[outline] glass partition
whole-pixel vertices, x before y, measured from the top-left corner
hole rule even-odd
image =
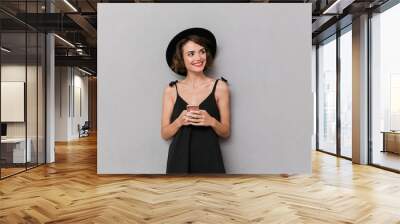
[[[1,179],[37,166],[37,165],[45,163],[45,71],[45,64],[46,56],[45,47],[46,43],[45,34],[30,25],[31,20],[26,23],[15,18],[23,15],[27,12],[30,13],[41,13],[45,12],[45,1],[1,1],[0,5],[3,9],[14,10],[14,13],[6,14],[0,11],[0,45],[1,49],[0,60],[0,89],[1,94],[0,103],[1,132],[2,134],[0,148],[0,177]],[[33,16],[32,19],[38,18]]]
[[[37,100],[38,96],[38,87],[37,89],[38,81],[38,47],[37,49],[38,41],[38,34],[35,32],[28,32],[27,35],[27,83],[27,97],[26,101],[27,121],[27,139],[26,139],[28,146],[27,148],[30,152],[30,159],[27,164],[28,169],[37,165],[37,159],[38,155],[37,151],[38,147],[37,140],[38,128],[37,124],[38,120],[38,104]]]
[[[26,44],[26,32],[12,33],[3,33],[1,35],[1,45],[2,49],[1,56],[1,101],[1,114],[2,136],[0,148],[1,152],[1,175],[4,177],[26,170],[26,162],[31,162],[31,152],[28,144],[28,151],[26,143],[26,100],[26,79],[27,69],[26,61],[27,51]]]
[[[328,152],[336,154],[336,84],[336,37],[334,36],[324,43],[320,44],[318,48],[318,107],[319,105],[318,114],[318,149]]]

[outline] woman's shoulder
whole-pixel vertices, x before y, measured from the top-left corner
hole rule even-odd
[[[164,98],[169,99],[171,102],[175,102],[175,100],[177,96],[177,89],[176,91],[174,85],[175,85],[177,81],[172,81],[165,87],[164,91],[163,96],[164,94]]]
[[[221,77],[218,82],[215,88],[215,93],[217,98],[224,97],[224,96],[228,96],[230,91],[229,88],[228,82],[225,78]]]
[[[220,80],[222,81],[218,82],[216,88],[222,90],[228,90],[229,88],[228,82],[225,78],[221,76],[219,79],[216,80]]]
[[[179,80],[174,80],[176,81],[172,81],[167,85],[165,86],[164,90],[164,94],[171,95],[171,96],[174,95],[175,89],[175,87],[174,87],[178,81]]]
[[[227,84],[228,82],[228,80],[221,76],[218,78],[210,78],[211,82],[212,80],[213,82],[219,80],[217,81],[222,81]],[[217,82],[220,83],[222,82]]]

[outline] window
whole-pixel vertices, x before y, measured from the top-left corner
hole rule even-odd
[[[335,36],[331,38],[332,40],[328,41],[324,44],[320,45],[318,49],[318,91],[318,121],[318,149],[332,153],[336,153],[336,41]]]
[[[340,37],[340,123],[340,140],[341,144],[340,151],[341,156],[352,158],[352,38],[351,25],[348,28],[344,30]]]
[[[400,170],[400,83],[400,65],[399,61],[400,55],[400,32],[398,28],[400,21],[400,5],[397,5],[379,14],[375,14],[371,19],[372,45],[371,56],[372,60],[371,83],[371,121],[372,153],[371,155],[373,164],[393,169]]]

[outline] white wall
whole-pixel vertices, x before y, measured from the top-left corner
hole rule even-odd
[[[68,132],[69,102],[68,87],[70,82],[68,72],[68,67],[56,67],[55,70],[55,141],[68,141]]]
[[[98,174],[115,173],[165,173],[169,142],[164,141],[160,135],[160,126],[162,95],[164,89],[170,81],[182,78],[172,73],[165,61],[165,50],[171,38],[184,29],[191,27],[203,27],[212,31],[216,36],[219,46],[212,77],[225,77],[229,82],[231,92],[232,130],[230,138],[226,141],[221,141],[222,154],[227,172],[239,174],[292,173],[311,173],[311,140],[313,128],[313,103],[311,83],[311,4],[266,4],[262,3],[248,4],[142,4],[98,4]]]
[[[36,80],[32,76],[36,76],[36,66],[28,66],[17,64],[7,64],[1,66],[1,81],[10,82],[14,81],[21,82],[26,82],[26,75],[27,73],[30,86],[36,86]],[[36,88],[27,88],[28,93],[27,94],[28,98],[27,103],[29,107],[27,115],[28,121],[29,122],[28,127],[28,138],[31,133],[36,133],[36,121],[37,117],[35,112],[37,106],[36,101]],[[7,122],[7,137],[25,137],[25,131],[26,122]],[[30,103],[34,101],[31,105]]]
[[[84,122],[88,120],[88,80],[87,76],[83,76],[84,74],[75,68],[69,67],[56,67],[55,94],[55,121],[56,125],[55,130],[55,141],[67,141],[78,138],[78,124],[83,125]],[[76,106],[78,104],[82,105],[82,112],[81,114]],[[80,90],[81,98],[80,96],[81,103],[78,102],[79,98],[77,96],[79,95],[78,90]]]
[[[74,91],[75,96],[73,97],[75,102],[74,103],[74,108],[71,110],[73,111],[72,116],[72,128],[71,133],[74,139],[79,137],[79,133],[77,128],[78,124],[83,125],[85,121],[88,121],[88,77],[86,76],[82,76],[83,73],[82,73],[77,70],[75,70],[74,81],[73,86],[74,84]],[[81,107],[81,111],[80,112],[79,107]],[[76,72],[78,72],[78,76],[77,74]]]
[[[33,70],[35,70],[35,75],[36,73],[36,67],[31,66],[27,66],[18,64],[9,64],[7,65],[2,65],[1,68],[1,81],[4,82],[22,82],[26,83],[26,71],[28,71],[28,74],[32,74]],[[25,136],[25,123],[23,122],[8,122],[7,129],[7,133],[9,137],[21,137]],[[26,108],[22,108],[23,110]]]

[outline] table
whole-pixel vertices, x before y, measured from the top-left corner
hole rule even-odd
[[[31,148],[32,142],[30,138],[26,139],[28,143],[25,152],[25,138],[7,138],[5,139],[1,139],[1,155],[2,159],[5,159],[6,163],[22,163],[31,162]]]
[[[383,133],[383,148],[382,152],[390,152],[398,154],[400,154],[400,131],[384,131],[380,132]]]

